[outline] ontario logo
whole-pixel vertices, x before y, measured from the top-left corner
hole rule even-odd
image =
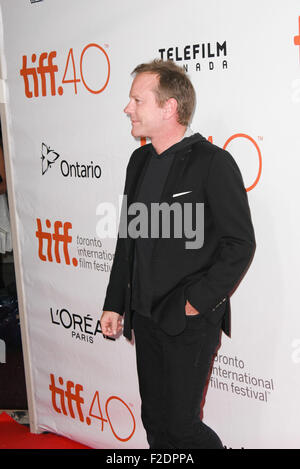
[[[100,166],[92,161],[88,164],[78,162],[72,163],[69,162],[65,159],[60,159],[58,167],[59,167],[61,175],[66,178],[68,177],[75,178],[83,178],[100,179],[102,172]],[[41,150],[41,170],[43,176],[50,170],[60,157],[60,154],[45,143],[42,143]]]
[[[59,157],[59,154],[52,149],[47,145],[44,143],[42,143],[41,153],[41,157],[42,175],[44,175],[48,170],[55,162]]]

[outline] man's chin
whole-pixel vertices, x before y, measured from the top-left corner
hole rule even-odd
[[[136,129],[132,128],[131,133],[132,136],[136,138],[144,138],[144,135]]]

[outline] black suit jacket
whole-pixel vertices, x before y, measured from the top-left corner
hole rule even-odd
[[[186,323],[185,306],[187,299],[209,322],[216,323],[222,320],[222,328],[226,334],[230,336],[230,296],[237,286],[248,268],[255,251],[255,239],[247,197],[240,171],[232,156],[226,151],[214,145],[198,134],[199,138],[176,153],[162,193],[160,202],[184,204],[188,202],[194,205],[200,202],[204,203],[204,245],[197,249],[186,249],[186,242],[190,238],[159,238],[154,240],[151,265],[152,291],[152,318],[167,334],[176,335],[183,331]],[[124,325],[124,336],[131,340],[131,285],[134,250],[134,239],[119,236],[103,309],[125,314]],[[151,156],[150,144],[137,149],[132,155],[128,164],[124,192],[127,196],[127,206],[134,202]],[[189,192],[175,199],[172,194]]]

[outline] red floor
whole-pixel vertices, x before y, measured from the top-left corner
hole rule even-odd
[[[29,428],[16,422],[7,414],[4,412],[0,414],[0,449],[89,449],[89,448],[79,443],[77,443],[67,438],[49,433],[45,434],[34,434],[30,433]]]

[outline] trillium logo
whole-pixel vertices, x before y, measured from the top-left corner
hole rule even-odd
[[[41,151],[42,157],[41,155],[42,165],[42,175],[44,175],[48,170],[55,162],[59,157],[59,154],[53,150],[48,146],[44,143],[42,143],[42,147]]]

